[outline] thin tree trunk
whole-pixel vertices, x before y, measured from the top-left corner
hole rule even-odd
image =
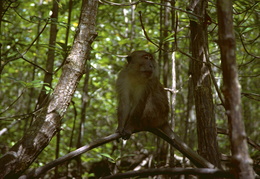
[[[193,147],[194,145],[194,141],[195,137],[189,137],[188,134],[193,134],[193,131],[195,134],[195,130],[192,130],[190,123],[191,123],[191,119],[194,106],[194,100],[193,95],[194,97],[194,92],[192,80],[191,75],[191,62],[189,62],[188,82],[188,86],[187,103],[186,109],[185,122],[185,130],[183,135],[184,141],[184,142],[188,144],[188,146]],[[185,156],[183,159],[183,161],[185,160]],[[184,163],[186,162],[182,162]]]
[[[232,7],[232,0],[217,0],[217,9],[219,28],[219,43],[221,55],[221,63],[223,74],[223,91],[225,99],[225,105],[226,113],[228,117],[229,131],[229,135],[231,143],[232,159],[232,163],[233,171],[236,177],[240,179],[254,179],[254,174],[252,166],[252,161],[248,153],[247,139],[244,127],[244,125],[241,113],[241,102],[240,85],[238,79],[237,67],[236,62],[236,57],[235,50],[236,52],[235,38],[233,26]]]
[[[59,158],[60,148],[60,137],[61,139],[60,131],[57,131],[56,140],[56,146],[55,155],[55,159]],[[59,176],[59,170],[58,172],[59,166],[56,166],[54,170],[55,179],[56,178],[60,177]]]
[[[170,62],[169,55],[169,42],[165,42],[163,41],[168,35],[168,31],[170,27],[170,21],[171,23],[170,14],[170,9],[169,7],[161,6],[160,9],[160,36],[160,48],[162,48],[159,52],[159,65],[163,64],[160,67],[160,74],[162,77],[164,87],[168,87],[168,80],[170,76],[170,65],[169,60]],[[159,138],[157,138],[157,162],[163,164],[161,165],[165,165],[168,161],[167,160],[169,155],[171,155],[168,150],[169,146],[165,141],[163,141]],[[169,3],[164,1],[165,0],[161,0],[161,4],[169,5]]]
[[[53,5],[51,18],[50,35],[49,42],[49,46],[46,64],[46,71],[44,79],[44,84],[38,98],[38,105],[37,107],[38,109],[42,107],[47,101],[47,97],[48,95],[46,91],[45,86],[47,86],[51,87],[53,72],[55,56],[55,50],[56,40],[58,29],[57,29],[58,15],[59,5],[58,7],[59,0],[55,0],[54,2],[53,0]]]
[[[3,9],[3,5],[4,1],[0,1],[0,33],[1,35],[2,33],[1,29],[2,30],[1,28],[2,26],[1,23],[2,25],[2,21],[4,14]],[[2,43],[0,43],[0,82],[1,80],[1,76],[2,72],[1,74],[2,64]]]
[[[0,160],[0,178],[17,178],[28,168],[41,152],[49,143],[52,138],[59,129],[62,117],[63,117],[68,107],[79,80],[84,72],[85,67],[85,63],[89,56],[91,50],[90,46],[96,37],[95,24],[98,4],[98,0],[83,0],[79,25],[75,40],[71,52],[66,61],[66,64],[63,68],[62,74],[58,83],[50,99],[36,115],[34,122],[22,139],[13,146]]]
[[[35,95],[38,95],[35,88],[30,88],[29,90],[29,94],[27,106],[28,106],[27,110],[27,114],[28,114],[35,108],[35,104],[33,102],[37,96]],[[33,63],[36,64],[37,64],[37,60],[40,55],[40,42],[41,36],[39,36],[36,41],[35,44],[36,51],[35,52],[36,54],[33,59]],[[32,117],[29,119],[25,120],[24,128],[23,131],[23,136],[30,125],[32,120],[33,120],[33,117]],[[32,74],[31,81],[34,81],[37,72],[37,68],[34,64],[32,67]],[[41,23],[43,22],[38,21],[37,25],[37,29],[35,35],[37,37],[41,30]],[[40,10],[38,12],[38,17],[41,18],[43,17],[43,12],[44,11]],[[40,6],[41,6],[43,2],[41,1],[39,1],[37,5]]]
[[[87,70],[87,73],[85,74],[83,90],[82,95],[81,108],[80,121],[78,131],[78,137],[76,147],[79,148],[83,145],[82,144],[85,128],[85,124],[86,114],[87,108],[89,104],[89,97],[88,93],[89,89],[89,70]],[[83,167],[81,159],[81,156],[79,156],[76,158],[77,162],[77,169],[79,174],[82,174],[83,172]],[[88,63],[86,66],[86,70],[87,69],[90,69],[90,65]]]
[[[204,20],[206,18],[199,18],[196,20],[190,19],[191,33],[191,42],[192,56],[195,58],[192,61],[191,68],[194,89],[194,93],[196,113],[197,122],[198,144],[198,150],[199,154],[205,158],[210,162],[216,166],[220,168],[220,163],[218,147],[217,140],[217,131],[216,127],[213,101],[210,75],[209,70],[206,64],[207,53],[208,49],[207,34],[207,24]],[[197,16],[205,17],[206,13],[207,1],[201,0],[195,0],[190,3],[189,10],[193,11]]]
[[[173,52],[172,53],[171,58],[172,62],[171,69],[171,89],[173,90],[170,96],[171,98],[171,106],[170,104],[171,109],[170,116],[170,120],[171,128],[174,129],[175,125],[175,115],[176,97],[176,90],[177,86],[176,84],[177,80],[176,75],[176,55],[175,57],[176,52],[175,52],[177,44],[176,46],[176,43],[178,42],[173,42],[171,43]],[[169,13],[171,17],[171,22],[170,29],[171,27],[171,32],[177,34],[177,26],[175,21],[176,19],[175,12],[176,14],[175,9],[171,9]],[[174,164],[175,166],[174,149],[175,151],[174,147],[170,146],[170,150],[169,165],[171,167],[175,167]],[[171,0],[170,5],[170,6],[175,7],[175,0]],[[171,178],[174,178],[172,175]],[[176,37],[175,40],[176,41],[177,41]]]

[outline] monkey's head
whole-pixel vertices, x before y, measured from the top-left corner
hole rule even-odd
[[[128,61],[127,67],[130,72],[134,75],[140,75],[140,77],[148,79],[156,75],[156,63],[152,55],[152,54],[149,53],[145,51],[133,51],[127,58],[127,63]]]

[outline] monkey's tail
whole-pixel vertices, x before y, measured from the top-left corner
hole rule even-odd
[[[201,156],[195,152],[185,143],[180,139],[180,137],[171,130],[170,126],[167,125],[167,127],[165,126],[161,128],[158,128],[149,130],[149,131],[165,140],[166,141],[171,145],[178,150],[184,155],[188,158],[189,158],[192,163],[197,167],[200,168],[218,168],[216,167]]]

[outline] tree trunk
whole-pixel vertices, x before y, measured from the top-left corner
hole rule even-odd
[[[80,79],[84,71],[85,63],[89,56],[91,50],[90,46],[96,37],[95,24],[98,4],[98,0],[83,0],[80,20],[77,33],[71,52],[66,61],[66,65],[63,67],[63,71],[59,81],[49,101],[44,105],[42,110],[37,113],[33,124],[25,134],[23,138],[12,147],[0,160],[0,178],[18,178],[31,164],[48,144],[60,127],[61,120],[65,113]]]
[[[205,22],[205,18],[196,17],[196,19],[190,19],[191,37],[191,42],[192,58],[191,68],[194,91],[194,95],[196,112],[197,123],[198,143],[198,150],[199,154],[205,158],[210,162],[216,166],[220,167],[219,153],[218,149],[217,138],[217,133],[214,112],[213,98],[212,95],[211,82],[209,70],[206,63],[208,56],[207,27],[207,23]],[[207,1],[202,0],[192,1],[188,9],[194,12],[193,13],[201,17],[205,17],[206,13]]]
[[[88,69],[88,71],[85,75],[83,88],[82,95],[81,107],[80,112],[80,122],[78,130],[77,142],[76,147],[79,148],[82,146],[83,138],[85,134],[85,128],[86,121],[85,123],[87,109],[89,105],[89,72],[90,66],[88,63],[86,66],[86,69]],[[79,156],[76,158],[77,162],[77,169],[79,174],[82,174],[84,168],[82,164],[81,157],[82,156]]]
[[[252,166],[252,161],[248,153],[248,148],[246,139],[246,135],[243,121],[241,113],[241,104],[240,85],[238,79],[235,50],[236,52],[235,38],[233,26],[232,7],[232,0],[217,0],[217,9],[219,29],[219,43],[221,54],[221,63],[223,74],[223,91],[225,98],[225,105],[226,113],[228,117],[229,131],[229,135],[231,143],[232,159],[232,163],[233,171],[236,177],[240,179],[254,179],[254,174]]]
[[[52,81],[54,64],[55,56],[55,52],[56,40],[58,29],[57,29],[58,15],[59,5],[58,7],[59,0],[55,0],[54,2],[53,0],[53,5],[51,18],[50,35],[49,42],[49,46],[46,64],[46,71],[43,83],[45,83],[44,84],[38,98],[38,104],[37,109],[39,109],[46,103],[48,99],[47,100],[48,95],[45,88],[47,86],[51,87]]]

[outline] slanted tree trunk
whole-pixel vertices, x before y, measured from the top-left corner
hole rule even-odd
[[[75,40],[70,54],[66,60],[66,64],[63,68],[62,74],[56,87],[48,102],[43,106],[42,110],[37,113],[34,120],[35,121],[25,134],[22,139],[13,146],[0,160],[0,178],[17,178],[28,168],[41,152],[49,143],[52,138],[59,129],[60,128],[61,120],[65,113],[70,102],[79,80],[84,72],[85,63],[89,56],[91,48],[90,47],[96,36],[95,25],[98,4],[98,0],[83,0],[79,25]]]
[[[217,140],[217,132],[214,113],[214,107],[212,94],[211,83],[211,79],[209,69],[207,65],[208,51],[207,23],[205,20],[206,14],[207,0],[195,0],[190,2],[189,10],[195,14],[199,16],[194,19],[190,18],[191,38],[191,42],[192,58],[191,69],[193,84],[194,94],[196,113],[197,122],[198,144],[198,151],[200,155],[216,166],[220,168],[220,163],[218,147]]]
[[[244,127],[244,125],[241,113],[241,102],[240,85],[238,79],[237,67],[236,62],[236,57],[235,50],[236,52],[235,38],[233,26],[232,7],[232,0],[217,0],[217,9],[219,29],[219,43],[221,55],[221,63],[223,74],[223,91],[225,99],[225,105],[226,113],[228,117],[229,131],[229,135],[231,143],[232,159],[232,163],[233,171],[236,177],[240,179],[254,179],[254,174],[252,166],[252,161],[248,153],[247,139]]]

